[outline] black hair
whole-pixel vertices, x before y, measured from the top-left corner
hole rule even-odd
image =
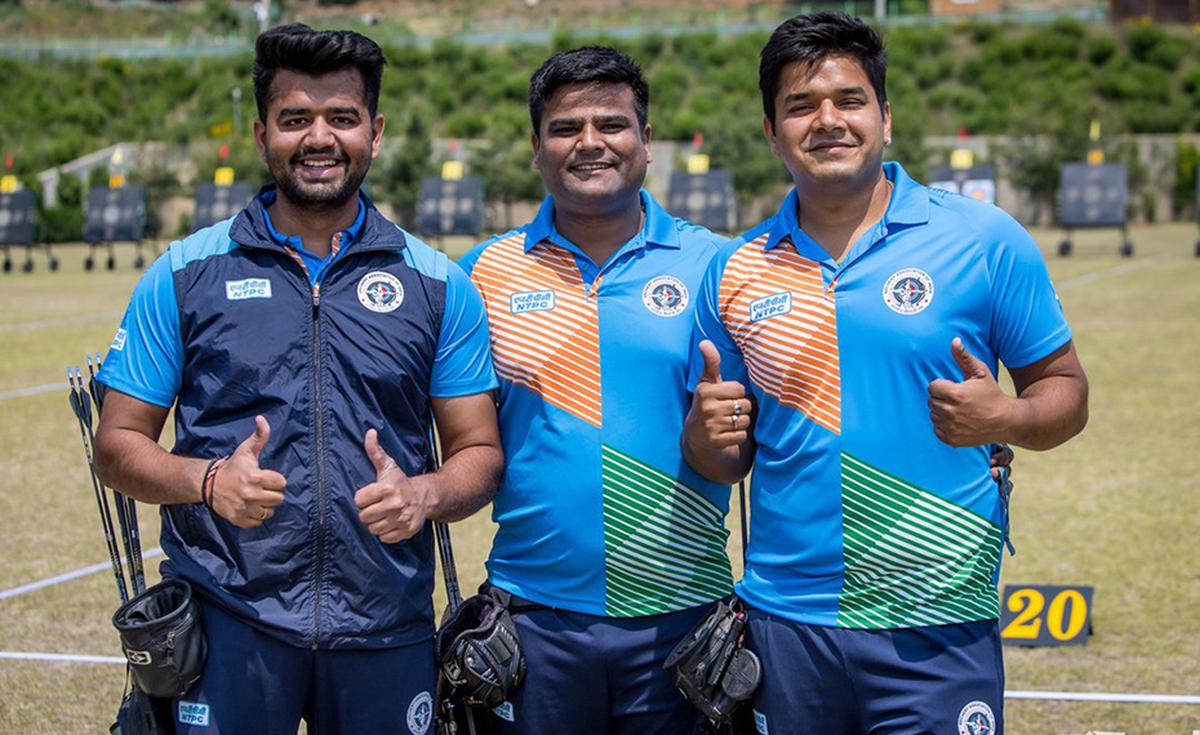
[[[372,118],[377,114],[383,68],[387,62],[381,48],[370,38],[353,31],[316,31],[304,24],[294,23],[275,27],[260,34],[256,41],[252,77],[259,116],[265,123],[272,82],[280,68],[315,76],[351,68],[359,70],[363,83],[363,99]]]
[[[625,54],[611,47],[590,45],[557,53],[549,58],[531,77],[528,95],[529,110],[534,133],[538,134],[545,104],[558,88],[570,84],[595,82],[625,84],[631,87],[634,95],[634,106],[640,128],[645,128],[648,121],[649,99],[649,87],[638,64]]]
[[[762,97],[764,113],[774,127],[775,98],[778,93],[781,74],[789,64],[800,62],[811,69],[830,56],[848,56],[856,60],[863,68],[873,88],[881,109],[887,100],[885,83],[887,61],[883,43],[879,35],[862,20],[840,12],[819,12],[792,17],[777,27],[760,53],[759,85]]]

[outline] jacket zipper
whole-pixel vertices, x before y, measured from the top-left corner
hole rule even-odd
[[[314,637],[311,650],[316,650],[321,636],[321,611],[324,553],[324,539],[326,530],[325,465],[324,433],[323,429],[324,415],[321,389],[322,377],[321,358],[320,299],[320,284],[315,283],[312,290],[313,356],[314,374],[314,416],[316,455],[318,523],[314,616]]]

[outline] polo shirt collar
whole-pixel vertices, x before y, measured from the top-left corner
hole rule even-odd
[[[639,193],[640,202],[645,218],[641,231],[635,236],[632,242],[635,246],[650,245],[679,249],[681,245],[678,230],[675,225],[674,218],[643,188]],[[554,242],[565,240],[558,232],[554,224],[555,206],[553,197],[547,196],[541,205],[534,219],[525,229],[526,234],[524,248],[527,253],[539,244],[547,240]]]
[[[272,240],[280,245],[297,250],[304,250],[302,240],[297,236],[286,235],[277,231],[268,212],[268,207],[277,199],[277,189],[273,186],[267,186],[262,189],[257,197],[260,206],[264,224]],[[364,225],[368,208],[360,191],[358,198],[358,213],[353,223],[342,232],[341,249],[347,248],[357,239]]]
[[[917,225],[929,222],[929,195],[926,188],[911,178],[898,162],[884,162],[883,169],[886,177],[893,185],[892,195],[880,224],[884,231],[890,230],[892,225]],[[771,249],[787,238],[798,241],[798,196],[794,187],[785,198],[775,216],[765,245],[765,249]]]

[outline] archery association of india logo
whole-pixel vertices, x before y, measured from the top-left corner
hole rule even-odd
[[[413,698],[407,710],[406,717],[406,722],[411,735],[424,735],[428,732],[433,719],[433,704],[431,694],[427,691],[422,691]]]
[[[361,304],[369,310],[379,313],[387,313],[396,310],[402,303],[404,296],[403,286],[399,279],[392,274],[382,271],[372,271],[362,277],[357,286],[357,297]]]
[[[960,712],[958,719],[958,731],[960,735],[996,735],[996,721],[992,710],[986,702],[976,700],[965,705]]]
[[[680,314],[687,306],[689,297],[687,288],[679,279],[669,275],[662,275],[652,279],[645,284],[642,294],[643,303],[649,311],[660,316],[671,317]]]
[[[887,279],[882,292],[884,302],[894,312],[905,315],[915,314],[924,310],[931,303],[934,293],[934,284],[929,275],[922,270],[915,268],[905,268],[893,274]]]

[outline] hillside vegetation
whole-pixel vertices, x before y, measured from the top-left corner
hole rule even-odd
[[[896,133],[892,155],[922,174],[927,156],[921,145],[925,136],[959,132],[1053,141],[1052,151],[1016,150],[1008,171],[1038,171],[1048,160],[1083,157],[1090,120],[1100,120],[1105,134],[1200,132],[1200,33],[1143,24],[1118,27],[1061,20],[1041,26],[1004,26],[980,23],[931,27],[894,27],[885,32],[890,59],[889,88]],[[609,42],[642,62],[652,86],[651,120],[658,140],[689,140],[701,130],[714,166],[733,168],[738,195],[749,197],[775,184],[783,173],[761,142],[757,65],[764,32],[727,37],[704,34],[633,39],[557,36],[552,45],[466,46],[443,40],[425,48],[413,45],[390,47],[381,105],[401,162],[384,162],[379,173],[383,190],[396,190],[431,167],[427,160],[430,137],[484,139],[493,147],[472,149],[489,170],[489,191],[506,200],[538,194],[537,182],[528,171],[526,89],[529,75],[550,52],[588,41]],[[241,171],[257,170],[247,131],[255,113],[248,56],[229,59],[75,62],[44,59],[31,63],[0,59],[0,152],[14,153],[18,173],[28,175],[117,141],[146,141],[231,143]],[[241,134],[233,140],[231,90],[241,88]]]

